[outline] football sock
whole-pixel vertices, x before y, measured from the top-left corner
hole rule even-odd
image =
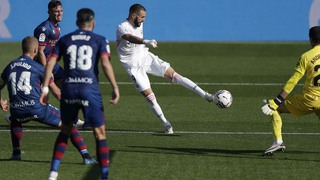
[[[73,130],[72,128],[70,139],[72,143],[77,149],[81,154],[84,157],[82,158],[87,158],[84,156],[88,156],[88,152],[87,147],[82,137],[77,129],[78,128],[73,127]]]
[[[13,155],[20,155],[20,142],[23,135],[22,125],[21,123],[16,121],[12,121],[10,125],[11,134],[11,138],[13,150]]]
[[[53,155],[51,164],[51,168],[50,171],[54,171],[57,172],[64,154],[67,147],[67,143],[68,143],[69,136],[60,132],[57,138],[55,143]]]
[[[108,175],[109,167],[108,169],[109,163],[109,147],[106,139],[102,139],[100,140],[96,140],[96,152],[98,160],[100,167],[101,175],[101,179],[108,179]]]
[[[273,114],[272,119],[273,133],[275,138],[278,143],[283,142],[282,137],[281,129],[282,127],[282,120],[280,115],[278,111],[275,111]]]
[[[182,76],[176,72],[173,74],[172,81],[174,83],[179,84],[186,88],[191,90],[198,94],[202,97],[205,98],[206,92],[202,90],[199,86],[194,83],[194,82],[187,78]]]
[[[146,97],[147,103],[148,101],[149,106],[154,114],[162,121],[163,125],[166,125],[168,122],[164,115],[160,106],[157,102],[156,98],[154,94],[155,93],[152,93]]]

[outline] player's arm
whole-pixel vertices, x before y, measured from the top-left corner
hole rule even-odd
[[[40,103],[44,105],[47,104],[48,99],[49,87],[49,82],[52,75],[52,71],[54,66],[57,61],[57,57],[54,55],[52,55],[49,60],[45,68],[45,72],[43,82],[42,93],[40,97]]]
[[[41,64],[45,66],[47,64],[46,57],[44,51],[44,50],[46,46],[40,45],[38,47],[38,58],[41,63]]]
[[[49,81],[49,86],[52,92],[52,93],[55,97],[57,99],[60,101],[61,99],[61,91],[59,87],[54,83],[53,78],[50,83]]]
[[[1,78],[3,77],[0,77],[0,102],[1,108],[3,111],[7,111],[9,110],[9,106],[7,102],[7,100],[2,99],[1,92],[1,91],[4,87],[6,85],[6,81]]]
[[[153,39],[151,40],[145,39],[129,34],[123,34],[122,37],[122,39],[124,39],[130,42],[130,43],[139,44],[144,44],[152,46],[154,48],[158,47],[157,46],[157,41]]]
[[[295,72],[290,78],[287,82],[284,87],[280,92],[278,96],[274,99],[269,100],[265,100],[265,102],[266,104],[261,108],[263,113],[267,115],[272,115],[275,110],[283,103],[285,99],[290,93],[294,88],[299,81],[303,76],[303,74],[298,71],[295,71]]]
[[[34,37],[36,37],[37,38],[39,43],[38,50],[38,60],[39,60],[41,64],[45,66],[47,62],[46,59],[46,57],[44,51],[45,48],[47,43],[48,43],[48,38],[50,33],[48,29],[47,28],[43,26],[38,26],[34,31]]]
[[[101,62],[102,68],[104,73],[111,85],[113,89],[112,96],[112,100],[111,98],[110,103],[114,105],[118,102],[120,98],[120,94],[119,90],[114,73],[112,65],[109,60],[109,59],[108,55],[103,54],[102,56],[101,54]]]
[[[299,81],[303,76],[305,74],[300,73],[299,71],[295,71],[295,72],[286,83],[283,89],[283,91],[284,91],[288,94],[292,93],[291,92]]]

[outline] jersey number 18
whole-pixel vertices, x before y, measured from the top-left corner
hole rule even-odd
[[[92,53],[93,51],[91,47],[87,45],[83,45],[78,48],[76,45],[72,45],[68,47],[67,52],[70,56],[70,69],[73,69],[78,68],[81,70],[89,70],[92,66]]]

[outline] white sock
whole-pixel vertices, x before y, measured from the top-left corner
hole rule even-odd
[[[162,123],[164,126],[169,123],[165,117],[163,113],[161,108],[157,102],[154,93],[151,94],[146,97],[147,103],[148,101],[149,106],[154,114],[162,121]]]
[[[172,82],[178,84],[182,85],[184,87],[193,91],[198,94],[202,97],[205,98],[206,92],[202,90],[199,86],[194,83],[194,82],[187,78],[182,76],[176,72],[173,75]]]

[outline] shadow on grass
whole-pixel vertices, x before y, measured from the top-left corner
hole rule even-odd
[[[99,165],[93,165],[87,172],[85,176],[81,179],[84,180],[91,180],[100,179],[101,176],[100,169]],[[116,151],[112,151],[111,149],[109,156],[110,162],[111,165],[112,161],[112,160],[116,153]]]
[[[135,148],[150,149],[161,150],[160,154],[161,153],[169,154],[171,153],[176,154],[187,155],[185,154],[194,155],[204,155],[217,154],[215,153],[222,154],[242,154],[244,155],[261,153],[261,150],[233,150],[219,149],[215,149],[197,148],[174,148],[156,147],[138,146],[130,146],[128,147]]]
[[[301,159],[287,157],[292,155],[313,154],[319,154],[320,152],[300,151],[287,151],[284,153],[280,152],[276,152],[273,156],[261,156],[261,155],[263,151],[261,150],[237,150],[217,149],[195,148],[174,148],[158,147],[136,146],[129,146],[130,148],[134,148],[143,149],[141,150],[123,150],[123,151],[143,153],[166,154],[184,155],[199,156],[211,156],[231,158],[250,158],[259,159],[274,160],[272,159],[281,160],[301,161],[308,162],[316,162],[320,163],[320,160],[310,159]],[[145,149],[150,149],[150,151],[146,151]],[[159,151],[156,150],[161,150]]]
[[[89,170],[88,170],[86,174],[82,179],[83,180],[91,180],[100,179],[101,176],[100,172],[100,168],[98,164],[96,165],[92,165]],[[7,159],[0,159],[0,161],[1,163],[6,162],[24,163],[42,163],[49,164],[52,162],[48,161],[30,160],[23,160],[23,159],[20,161],[15,161]],[[116,151],[110,151],[110,157],[109,155],[110,161],[110,165],[112,162],[112,160],[116,153]],[[79,164],[77,163],[73,163],[63,162],[63,164]]]
[[[13,160],[9,160],[9,158],[7,159],[0,159],[0,162],[14,162],[21,163],[19,162],[33,163],[46,163],[46,164],[50,163],[50,161],[46,161],[32,160],[24,160],[22,159],[21,161]]]

